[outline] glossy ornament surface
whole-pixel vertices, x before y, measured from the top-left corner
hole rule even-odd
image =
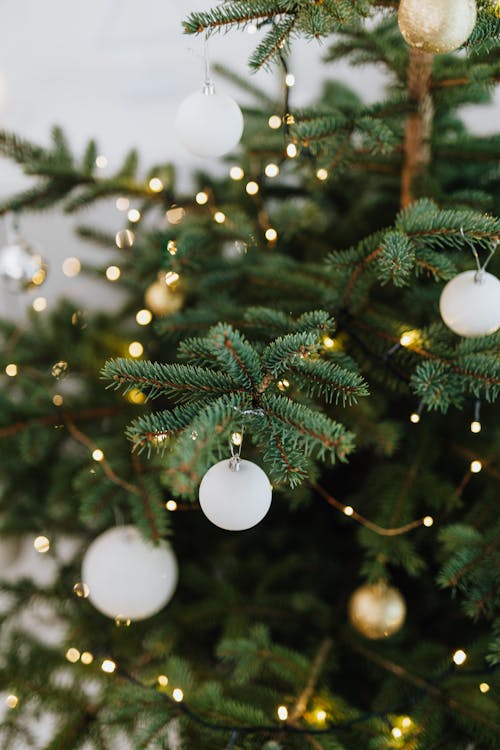
[[[227,459],[217,463],[208,470],[202,480],[199,490],[199,499],[201,508],[206,517],[215,525],[223,529],[233,531],[239,531],[251,528],[260,522],[265,516],[270,508],[272,497],[272,489],[269,479],[263,470],[253,462],[242,459],[237,460],[238,470],[231,469],[233,459]]]
[[[403,597],[398,590],[383,583],[364,585],[355,590],[349,601],[348,608],[349,618],[355,629],[365,637],[375,640],[386,638],[394,634],[400,630],[404,623],[406,615],[406,605]]]
[[[453,51],[460,47],[468,40],[475,26],[477,15],[477,9],[475,0],[401,0],[398,13],[398,22],[400,30],[406,42],[411,46],[428,53],[445,53]]]
[[[441,316],[445,324],[456,334],[466,337],[479,337],[491,334],[500,328],[500,281],[493,275],[485,271],[467,271],[459,274],[446,284],[440,298],[439,307]]]
[[[179,140],[188,151],[195,155],[207,158],[221,156],[231,151],[239,142],[243,132],[244,123],[242,113],[237,103],[228,95],[216,93],[211,86],[205,86],[204,90],[190,95],[181,103],[177,113],[175,127]]]
[[[150,617],[162,609],[171,598],[176,588],[178,577],[178,568],[175,556],[169,544],[163,540],[156,545],[144,538],[135,526],[127,525],[115,527],[104,532],[93,541],[85,553],[82,566],[82,581],[89,589],[89,601],[103,614],[118,621],[141,620]]]

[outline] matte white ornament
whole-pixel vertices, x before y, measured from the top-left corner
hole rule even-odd
[[[104,532],[93,541],[85,553],[82,568],[82,580],[89,588],[89,599],[98,610],[109,617],[118,620],[141,620],[156,614],[171,598],[176,588],[178,577],[177,561],[169,544],[162,540],[157,546],[146,540],[135,526],[128,525],[115,527]]]
[[[457,49],[465,43],[471,34],[476,22],[477,14],[476,0],[401,0],[398,13],[398,21],[400,30],[405,40],[411,46],[432,53],[446,53]]]
[[[208,470],[202,480],[199,490],[199,500],[202,511],[213,524],[225,530],[234,531],[246,530],[258,524],[265,516],[270,508],[272,496],[272,489],[269,479],[263,470],[253,462],[242,459],[227,459],[217,463]]]
[[[179,139],[186,149],[197,156],[206,157],[219,157],[231,151],[239,142],[243,131],[244,122],[242,113],[237,103],[228,95],[215,93],[213,85],[205,84],[203,91],[194,93],[183,100],[177,113],[175,127]]]
[[[0,250],[0,278],[12,287],[26,288],[35,283],[39,285],[44,281],[46,270],[42,256],[24,240],[19,233],[15,218],[9,213],[5,215],[7,243]]]
[[[444,322],[454,333],[466,337],[479,337],[494,333],[500,326],[500,281],[493,275],[485,271],[467,271],[459,274],[445,285],[441,295],[439,306],[441,315]]]

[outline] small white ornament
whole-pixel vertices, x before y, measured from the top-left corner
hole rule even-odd
[[[441,315],[444,322],[454,333],[466,337],[479,337],[494,333],[500,326],[500,282],[494,275],[484,271],[467,271],[459,274],[445,285],[441,295],[439,306]]]
[[[199,500],[202,511],[213,524],[223,529],[231,531],[239,531],[249,529],[259,523],[265,516],[270,508],[272,496],[272,489],[269,479],[263,470],[253,462],[242,459],[227,459],[217,463],[208,470],[202,479],[199,490]]]
[[[157,613],[171,598],[176,588],[178,577],[177,561],[169,544],[162,540],[156,546],[146,540],[134,525],[115,527],[104,532],[93,541],[85,553],[82,568],[82,582],[89,587],[89,600],[100,612],[118,621],[145,619]]]
[[[398,21],[400,30],[404,38],[409,45],[426,52],[435,53],[446,53],[457,49],[465,43],[471,34],[476,22],[477,14],[476,0],[401,0],[398,13]]]
[[[183,100],[177,113],[175,125],[178,138],[187,150],[198,156],[205,157],[219,157],[231,151],[239,142],[243,131],[244,122],[242,113],[237,103],[229,95],[215,93],[213,85],[209,83],[204,86],[203,91],[193,93]]]

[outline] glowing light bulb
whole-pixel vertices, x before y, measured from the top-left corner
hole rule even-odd
[[[175,688],[173,691],[172,695],[173,699],[177,702],[182,702],[184,698],[184,694],[182,690],[179,688]]]
[[[411,346],[416,340],[418,336],[417,331],[407,331],[402,334],[400,338],[400,342],[401,346],[406,347]]]
[[[157,679],[158,684],[162,687],[166,687],[167,686],[169,681],[167,676],[165,675],[159,675]]]
[[[470,469],[471,473],[479,473],[482,469],[482,462],[479,460],[473,460],[470,465]]]
[[[403,717],[401,722],[402,726],[404,729],[408,729],[412,724],[412,721],[410,717],[406,716],[404,717]]]
[[[168,500],[165,504],[166,509],[169,511],[173,512],[177,510],[178,506],[177,502],[175,500],[171,499],[172,500]]]
[[[234,166],[230,168],[229,173],[230,178],[236,181],[242,180],[245,174],[243,169],[239,166]]]
[[[458,666],[460,666],[464,664],[467,658],[467,655],[465,651],[461,649],[460,649],[456,651],[455,652],[452,658],[454,663]]]
[[[282,721],[286,721],[288,717],[288,710],[286,706],[282,705],[277,708],[277,712],[278,718]]]
[[[119,197],[116,201],[116,209],[122,212],[126,211],[129,209],[130,203],[129,199],[125,197]]]
[[[324,181],[327,180],[328,176],[328,171],[324,168],[319,168],[316,172],[316,176],[320,181]]]
[[[293,143],[289,143],[286,148],[286,153],[289,158],[293,158],[297,157],[298,153],[298,151],[297,146]]]
[[[136,315],[136,321],[139,325],[143,326],[147,325],[151,322],[153,317],[152,312],[148,309],[145,308],[138,311]]]
[[[66,659],[71,663],[75,663],[79,661],[80,659],[80,653],[78,649],[74,648],[69,648],[66,653]]]
[[[482,426],[480,422],[475,420],[471,422],[470,426],[470,430],[471,432],[476,434],[480,432],[481,432]]]
[[[116,281],[120,278],[121,272],[120,268],[119,267],[115,265],[110,265],[106,270],[105,274],[107,279],[112,282]]]
[[[272,178],[273,178],[279,175],[280,169],[278,165],[274,163],[268,163],[265,168],[265,173],[267,177]]]
[[[346,516],[352,516],[354,512],[354,508],[353,507],[348,505],[344,507],[343,511]]]
[[[270,242],[274,242],[278,239],[278,235],[277,231],[273,228],[268,228],[265,233],[265,238]]]
[[[95,461],[99,462],[103,460],[104,458],[104,454],[102,450],[98,449],[94,449],[92,453],[92,457]]]
[[[256,195],[259,191],[259,185],[254,181],[250,181],[246,184],[245,189],[248,195]]]
[[[325,336],[323,339],[323,346],[328,349],[330,349],[334,347],[335,346],[335,342],[331,337]]]
[[[420,414],[419,414],[415,412],[410,415],[410,420],[413,424],[417,424],[420,422],[421,418]]]
[[[90,595],[90,590],[87,584],[83,582],[78,582],[74,584],[73,589],[74,594],[79,598],[86,598]]]
[[[196,194],[195,199],[197,204],[200,205],[204,205],[208,202],[209,198],[208,194],[203,191],[201,191]]]
[[[108,164],[108,160],[106,156],[102,155],[98,155],[95,161],[96,166],[100,169],[102,169],[106,168]]]
[[[135,209],[130,209],[128,212],[127,216],[128,220],[132,223],[136,223],[140,221],[141,218],[141,214],[139,210]]]
[[[238,432],[233,432],[231,436],[231,442],[236,446],[240,446],[242,443],[243,438],[242,433]]]
[[[152,192],[158,193],[162,191],[164,186],[161,180],[160,179],[155,177],[156,178],[152,178],[149,182],[149,187]]]
[[[65,276],[69,277],[73,277],[77,276],[80,272],[81,268],[81,263],[79,259],[75,257],[68,257],[63,261],[62,265],[62,269]]]
[[[221,224],[225,222],[226,220],[226,215],[221,211],[217,211],[214,215],[214,221],[217,223]]]
[[[41,554],[47,553],[50,549],[50,540],[45,536],[41,535],[41,536],[36,537],[33,543],[34,549]]]
[[[115,238],[115,242],[116,246],[120,249],[129,248],[133,246],[135,239],[135,235],[133,231],[128,229],[117,231]]]
[[[401,738],[403,733],[401,729],[397,727],[394,727],[391,732],[394,738],[397,739]]]
[[[490,686],[488,683],[484,682],[482,682],[481,684],[480,682],[479,688],[480,692],[484,694],[490,691]]]
[[[117,666],[115,662],[113,660],[109,659],[104,659],[102,662],[101,667],[102,671],[106,673],[111,674],[115,671]]]
[[[132,357],[136,358],[141,356],[144,352],[144,348],[142,344],[137,341],[133,341],[135,342],[131,342],[128,348],[129,353]]]
[[[277,386],[280,391],[285,392],[290,387],[290,383],[287,379],[283,379],[283,380],[278,381]]]
[[[171,271],[170,271],[165,274],[165,282],[168,286],[172,286],[176,284],[179,280],[180,276],[177,272]]]
[[[321,709],[316,711],[316,717],[317,721],[321,722],[325,721],[327,715],[325,711]]]
[[[59,394],[55,394],[52,399],[52,403],[56,406],[62,406],[64,402],[64,400],[63,396]]]
[[[5,705],[10,709],[15,709],[18,705],[19,701],[18,697],[12,694],[11,694],[6,697],[5,701]]]
[[[44,297],[38,297],[33,300],[32,306],[33,308],[36,312],[41,312],[47,308],[47,299]]]
[[[434,521],[433,517],[428,515],[423,518],[423,524],[424,526],[429,528],[433,526],[434,522]]]
[[[87,651],[86,651],[81,654],[81,660],[82,664],[86,665],[86,666],[91,664],[93,662],[94,658],[92,653]]]
[[[181,207],[177,206],[173,206],[168,210],[166,212],[166,218],[169,223],[175,225],[180,224],[183,220],[185,216],[185,209]]]
[[[289,73],[288,73],[285,78],[285,82],[286,86],[291,87],[295,85],[295,77],[293,74]]]
[[[268,124],[271,129],[275,129],[275,130],[280,128],[282,124],[282,118],[277,115],[271,115],[268,120]]]
[[[10,363],[5,367],[5,371],[8,377],[13,377],[17,376],[18,372],[18,367],[15,363]]]
[[[178,249],[175,241],[174,240],[170,240],[167,244],[167,249],[170,255],[176,255],[178,251]]]

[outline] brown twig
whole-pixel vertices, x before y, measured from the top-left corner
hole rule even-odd
[[[393,537],[406,533],[425,524],[423,518],[416,520],[397,528],[384,528],[366,518],[353,509],[352,506],[346,505],[328,493],[322,486],[315,482],[309,482],[310,486],[329,504],[342,512],[350,518],[355,521],[381,536]],[[345,513],[347,508],[350,513]]]
[[[84,409],[73,412],[66,412],[58,411],[53,414],[47,416],[14,423],[0,429],[0,438],[9,437],[13,435],[24,431],[35,425],[43,426],[47,426],[60,424],[68,418],[72,420],[87,420],[114,415],[121,410],[116,407],[99,407]]]
[[[306,685],[298,697],[289,715],[289,723],[293,723],[302,717],[307,708],[309,702],[314,693],[320,674],[333,644],[333,640],[327,636],[321,643],[314,658]]]

